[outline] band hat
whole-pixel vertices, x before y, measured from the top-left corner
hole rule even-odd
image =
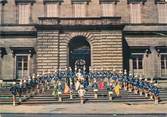
[[[125,74],[127,74],[127,70],[125,68],[124,73]]]
[[[22,81],[25,83],[26,83],[26,80]]]
[[[22,81],[21,80],[19,84],[22,85]]]

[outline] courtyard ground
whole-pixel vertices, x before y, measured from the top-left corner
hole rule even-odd
[[[24,105],[14,106],[16,107],[9,105],[0,105],[0,113],[72,113],[76,114],[79,113],[83,114],[88,113],[122,113],[120,114],[129,113],[167,113],[167,104],[157,104],[159,105],[151,104],[147,104],[131,105],[120,103],[89,103],[87,104],[60,104],[42,105]]]

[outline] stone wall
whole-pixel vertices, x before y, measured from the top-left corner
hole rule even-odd
[[[68,56],[69,56],[68,45],[69,41],[75,37],[80,36],[81,36],[85,37],[90,44],[91,46],[91,66],[96,69],[102,69],[102,68],[111,70],[114,67],[118,70],[122,69],[123,67],[122,42],[122,36],[121,31],[95,31],[87,32],[79,31],[81,32],[74,31],[72,32],[67,30],[62,33],[59,34],[57,30],[52,30],[50,31],[40,31],[38,32],[37,43],[37,73],[41,73],[50,71],[52,72],[55,70],[59,68],[63,68],[63,69],[69,65]]]
[[[158,21],[157,7],[153,0],[147,0],[143,6],[142,4],[142,23],[157,23]],[[17,13],[16,15],[17,10],[16,3],[15,5],[15,0],[7,0],[7,2],[4,6],[4,20],[3,20],[5,24],[16,24],[17,18]],[[122,18],[122,23],[129,23],[130,16],[129,9],[129,4],[127,4],[127,0],[120,0],[115,6],[115,16],[121,16]],[[36,0],[32,7],[32,23],[38,23],[38,17],[43,17],[45,13],[45,8],[43,2],[43,0]],[[88,17],[93,17],[100,16],[102,15],[101,10],[101,5],[99,4],[99,0],[91,0],[87,6],[87,13],[86,13]],[[60,7],[59,11],[60,17],[69,17],[74,16],[73,7],[71,3],[71,0],[64,0],[60,6],[59,9]]]
[[[15,79],[16,77],[16,71],[15,60],[15,56],[14,51],[10,48],[27,48],[25,47],[31,48],[35,48],[36,44],[36,38],[34,33],[34,27],[32,26],[1,26],[0,31],[0,47],[4,48],[3,49],[3,54],[4,54],[0,61],[2,62],[0,66],[0,71],[1,73],[0,78],[3,79],[8,80]],[[33,58],[34,56],[31,57],[30,63],[32,66],[30,66],[30,74],[31,72],[32,74],[35,70],[34,71],[35,65],[35,59],[37,58]],[[31,67],[33,66],[34,66],[32,69]],[[29,32],[29,36],[28,34]]]
[[[3,56],[2,61],[2,67],[1,72],[2,74],[1,75],[2,79],[8,80],[15,79],[14,73],[15,73],[14,67],[15,69],[14,64],[14,60],[16,59],[14,59],[12,51],[11,52],[10,48],[7,47],[6,50],[7,54]]]
[[[7,3],[5,4],[3,10],[4,8],[3,13],[4,11],[4,17],[3,15],[4,19],[2,19],[4,24],[16,24],[17,20],[16,15],[16,7],[15,0],[7,0]]]
[[[42,74],[43,72],[47,73],[48,72],[54,72],[55,69],[57,69],[58,63],[58,37],[59,39],[58,35],[58,31],[54,30],[52,31],[38,31],[37,38],[37,59],[36,57],[37,61],[37,72],[38,74]]]
[[[101,63],[104,68],[109,68],[111,70],[113,68],[115,68],[117,70],[122,70],[123,66],[123,55],[122,48],[123,50],[122,45],[122,32],[120,31],[102,31],[101,34],[100,40],[102,41],[101,44],[101,50],[98,52],[102,53],[97,55],[100,55],[102,58]]]

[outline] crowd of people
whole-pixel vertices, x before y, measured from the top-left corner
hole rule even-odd
[[[59,96],[65,94],[71,94],[75,91],[77,91],[81,99],[83,98],[87,90],[92,89],[95,93],[95,94],[100,90],[105,90],[109,92],[109,94],[111,94],[115,93],[117,97],[121,96],[121,88],[130,92],[134,91],[135,94],[139,94],[141,95],[145,94],[146,97],[150,96],[153,99],[157,99],[155,100],[159,101],[159,90],[157,86],[157,83],[152,81],[152,80],[148,81],[148,80],[138,76],[134,76],[131,74],[128,75],[125,69],[124,73],[120,72],[118,74],[115,70],[111,71],[102,70],[98,71],[91,71],[87,72],[84,70],[79,69],[74,72],[73,71],[70,67],[67,69],[63,70],[59,70],[54,73],[51,74],[51,73],[39,75],[35,76],[34,74],[30,79],[21,81],[20,82],[19,84],[14,84],[14,85],[10,90],[13,95],[27,95],[27,91],[30,95],[37,93],[43,93],[52,86],[54,87],[53,90],[52,95],[55,96]]]

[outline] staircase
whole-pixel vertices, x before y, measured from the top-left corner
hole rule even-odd
[[[108,94],[106,90],[102,90],[98,92],[98,97],[96,100],[94,97],[94,93],[92,89],[90,89],[86,92],[85,97],[85,103],[105,103],[109,102],[118,103],[123,103],[131,105],[132,104],[153,104],[154,102],[155,101],[151,100],[150,99],[143,96],[137,95],[133,93],[128,92],[123,90],[121,92],[121,97],[116,97],[115,93],[114,95],[113,93],[113,99],[111,102],[109,99]],[[73,92],[73,99],[70,99],[70,94],[63,95],[62,102],[60,102],[58,101],[58,97],[52,96],[52,90],[54,89],[49,89],[51,90],[47,90],[45,93],[41,94],[43,93],[34,96],[30,98],[26,101],[23,101],[22,104],[27,105],[32,104],[30,105],[47,104],[60,104],[64,103],[68,104],[75,103],[80,103],[80,99],[78,95],[77,91]],[[8,88],[1,88],[0,91],[0,105],[5,104],[12,104],[12,96],[10,93]],[[160,91],[160,97],[161,101],[160,104],[162,104],[167,103],[167,89],[163,88],[161,88]],[[18,96],[16,99],[18,103]]]
[[[0,105],[7,104],[12,104],[12,96],[10,92],[10,88],[0,88]],[[18,102],[18,98],[16,98],[17,103]]]
[[[160,88],[160,103],[163,104],[167,104],[167,88]]]
[[[98,97],[96,100],[94,97],[94,93],[92,89],[90,89],[86,92],[85,97],[85,103],[94,103],[98,102],[98,103],[102,102],[100,103],[112,102],[129,103],[129,104],[132,103],[154,103],[153,101],[148,99],[143,96],[136,95],[132,93],[127,93],[127,92],[122,90],[121,97],[116,97],[116,95],[113,95],[113,99],[114,100],[110,101],[108,96],[108,92],[105,90],[98,91]],[[43,94],[40,94],[33,97],[28,100],[28,101],[22,103],[25,104],[53,104],[70,103],[80,103],[80,99],[77,92],[75,91],[73,94],[73,99],[70,99],[70,94],[63,95],[62,102],[60,102],[58,101],[58,97],[56,97],[52,96],[52,89],[49,90]],[[166,93],[167,95],[167,92]]]

